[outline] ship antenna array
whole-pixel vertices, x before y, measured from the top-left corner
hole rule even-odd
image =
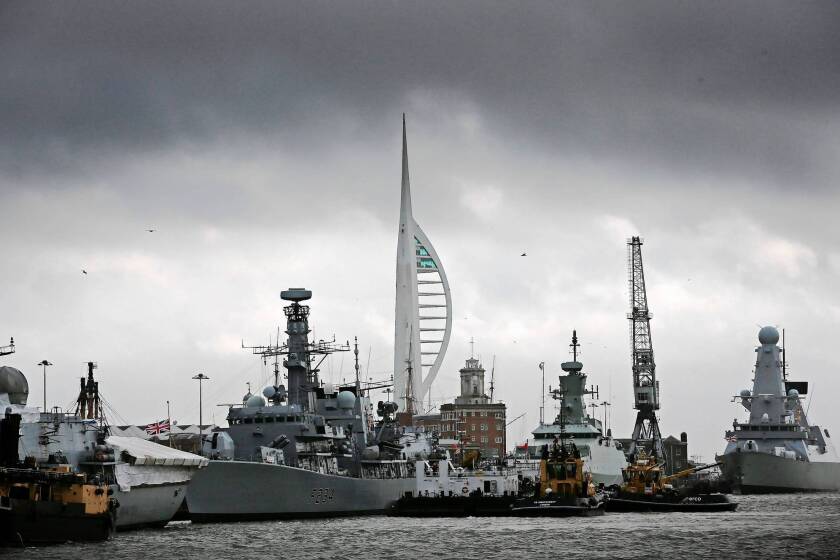
[[[660,407],[658,385],[655,374],[655,365],[650,327],[651,316],[648,309],[641,249],[643,242],[637,235],[627,241],[628,251],[628,260],[630,311],[627,316],[630,322],[630,332],[632,355],[632,367],[635,407],[637,415],[629,451],[631,457],[635,454],[638,446],[650,445],[653,454],[659,460],[664,460],[665,456],[656,412]]]

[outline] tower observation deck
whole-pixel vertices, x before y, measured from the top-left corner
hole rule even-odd
[[[397,401],[404,412],[418,413],[422,403],[437,375],[449,343],[452,327],[452,310],[450,290],[446,275],[440,259],[429,239],[413,217],[409,176],[405,119],[403,114],[402,175],[401,200],[396,269],[395,341],[394,350],[394,384]]]

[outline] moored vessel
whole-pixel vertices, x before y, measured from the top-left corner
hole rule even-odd
[[[116,504],[109,486],[97,477],[90,479],[84,474],[71,472],[69,467],[57,468],[45,468],[37,466],[33,461],[21,462],[18,453],[18,444],[21,415],[10,412],[12,408],[8,408],[0,422],[0,544],[16,546],[59,543],[70,541],[97,541],[106,540],[115,532]]]
[[[727,444],[723,454],[716,458],[723,463],[722,472],[724,478],[736,493],[766,493],[840,490],[840,458],[827,429],[811,423],[801,402],[808,392],[808,382],[788,380],[786,373],[784,350],[777,345],[780,337],[777,328],[763,326],[758,335],[760,345],[756,350],[757,356],[752,390],[746,389],[735,397],[749,412],[749,419],[745,422],[734,421],[732,430],[726,432]]]
[[[623,472],[624,482],[610,493],[606,510],[616,512],[701,512],[734,511],[738,504],[729,500],[726,494],[695,492],[690,488],[676,489],[672,483],[679,479],[706,469],[714,468],[719,464],[715,464],[694,467],[669,475],[664,474],[663,464],[658,462],[654,455],[649,455],[640,447],[633,462]]]
[[[188,489],[187,500],[191,520],[204,522],[238,519],[291,518],[384,513],[390,504],[414,488],[413,463],[405,458],[400,429],[395,419],[398,405],[391,401],[377,403],[378,423],[373,420],[374,410],[359,379],[358,350],[356,346],[356,384],[337,386],[321,382],[317,365],[331,353],[349,350],[349,345],[309,340],[309,306],[300,303],[311,298],[311,292],[302,288],[283,291],[280,297],[292,303],[285,308],[287,342],[251,348],[255,354],[274,361],[274,385],[265,388],[262,395],[246,395],[242,404],[230,406],[227,418],[229,427],[217,433],[232,442],[232,460],[211,460],[207,468],[199,472]],[[286,371],[288,387],[280,382],[279,356]],[[415,447],[424,447],[417,441],[418,433],[412,440]]]
[[[596,488],[589,473],[585,468],[579,451],[574,443],[565,443],[561,435],[560,440],[543,450],[543,456],[540,461],[539,476],[531,495],[527,495],[515,501],[510,510],[513,515],[531,517],[540,516],[562,517],[603,515],[606,498],[604,492]]]
[[[622,481],[622,470],[627,464],[625,456],[620,443],[615,440],[600,420],[586,413],[586,396],[598,396],[598,390],[594,387],[586,388],[587,374],[583,372],[583,365],[578,359],[578,351],[579,345],[576,331],[573,331],[571,344],[573,361],[562,363],[561,367],[565,374],[559,376],[559,387],[557,391],[552,391],[552,398],[559,399],[562,392],[561,410],[552,424],[541,423],[532,431],[533,437],[523,446],[517,446],[517,464],[522,470],[524,475],[532,478],[537,477],[541,452],[544,446],[551,446],[560,435],[562,413],[564,439],[574,443],[596,485],[612,486]]]

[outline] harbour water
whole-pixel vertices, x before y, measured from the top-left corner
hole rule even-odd
[[[394,560],[425,558],[449,559],[556,558],[570,559],[693,558],[840,558],[840,493],[734,496],[741,506],[733,513],[611,514],[595,518],[527,518],[406,519],[380,516],[318,520],[211,524],[171,523],[164,529],[119,533],[112,541],[96,544],[70,544],[32,549],[0,551],[5,558],[112,560],[116,558],[202,559],[227,558],[246,559],[261,558],[290,557],[300,560],[328,558],[332,560],[379,558]]]

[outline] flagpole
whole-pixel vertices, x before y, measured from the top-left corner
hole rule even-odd
[[[168,437],[169,447],[171,448],[173,447],[172,442],[172,428],[170,412],[170,401],[168,400],[166,401],[167,407],[167,422],[169,426],[169,433]]]

